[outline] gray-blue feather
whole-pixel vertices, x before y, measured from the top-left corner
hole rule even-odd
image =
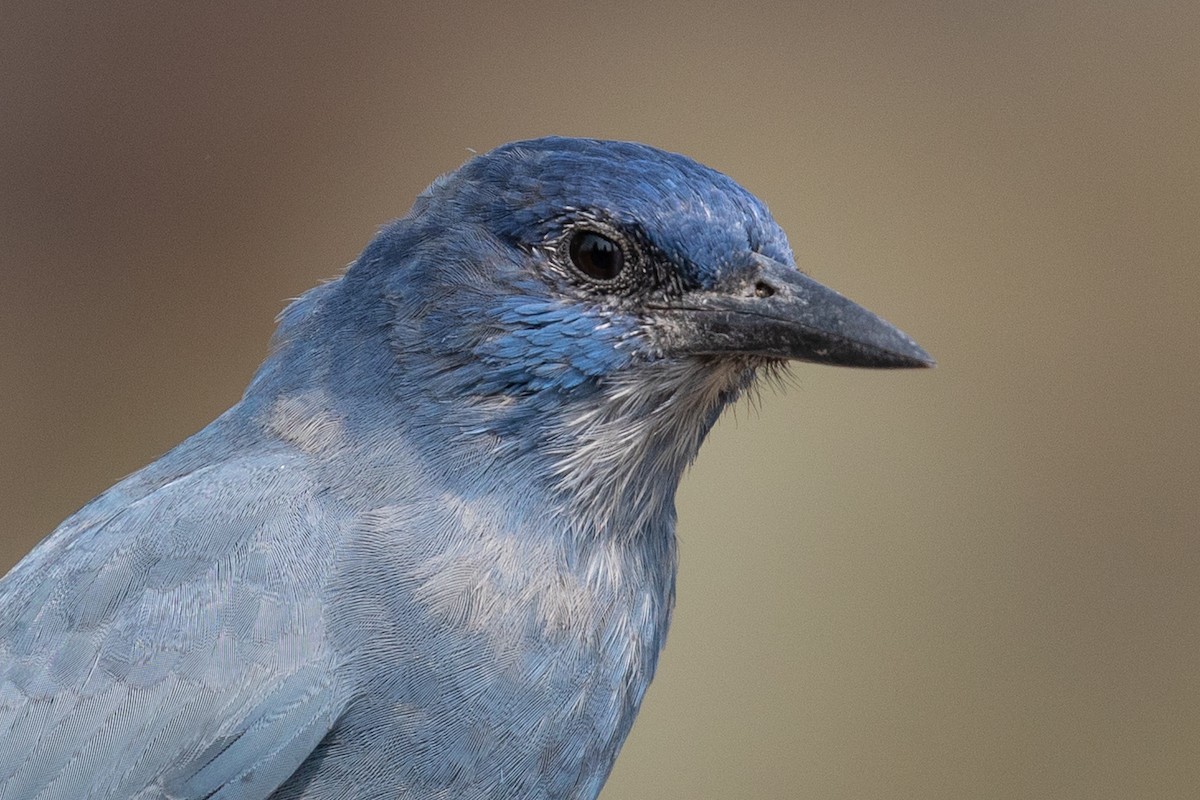
[[[679,478],[722,409],[752,382],[756,369],[804,353],[745,346],[711,304],[764,296],[762,264],[795,273],[786,239],[760,202],[727,178],[684,157],[635,144],[553,138],[507,145],[434,182],[405,218],[384,229],[343,276],[304,295],[283,313],[271,353],[239,403],[192,439],[99,497],[63,524],[0,583],[0,800],[68,798],[595,798],[651,681],[670,619],[675,575],[674,496]]]

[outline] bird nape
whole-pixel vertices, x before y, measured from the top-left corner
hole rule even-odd
[[[63,523],[0,582],[0,800],[68,798],[593,798],[600,792],[653,675],[671,615],[676,565],[674,496],[681,475],[720,413],[762,370],[790,360],[863,367],[929,367],[931,357],[896,328],[797,271],[785,236],[762,203],[732,180],[685,157],[633,143],[547,137],[503,146],[434,181],[404,218],[384,229],[340,278],[309,291],[284,311],[269,355],[238,404],[165,456],[115,485]]]

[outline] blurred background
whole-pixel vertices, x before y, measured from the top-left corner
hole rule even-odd
[[[940,360],[934,372],[884,373],[797,366],[792,388],[726,415],[680,490],[681,569],[676,623],[656,681],[603,798],[1192,798],[1200,796],[1200,524],[1197,393],[1200,388],[1200,6],[1190,3],[785,3],[707,7],[678,2],[557,4],[33,3],[5,0],[0,18],[0,573],[85,501],[202,426],[237,399],[259,361],[283,303],[338,271],[435,176],[506,140],[552,133],[631,139],[682,152],[729,174],[769,203],[806,271],[903,327]]]

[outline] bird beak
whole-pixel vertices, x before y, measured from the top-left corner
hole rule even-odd
[[[676,302],[656,307],[675,323],[667,326],[670,333],[666,344],[670,351],[692,354],[744,354],[836,365],[875,368],[932,367],[935,362],[929,354],[895,326],[793,268],[755,253],[748,269],[739,269],[715,289],[690,293]]]

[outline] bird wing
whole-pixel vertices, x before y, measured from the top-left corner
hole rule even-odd
[[[283,459],[260,457],[210,466],[140,490],[137,474],[92,502],[64,524],[0,582],[0,800],[54,800],[70,798],[265,798],[303,762],[333,725],[344,707],[334,657],[326,643],[320,586],[334,531],[303,471]]]

